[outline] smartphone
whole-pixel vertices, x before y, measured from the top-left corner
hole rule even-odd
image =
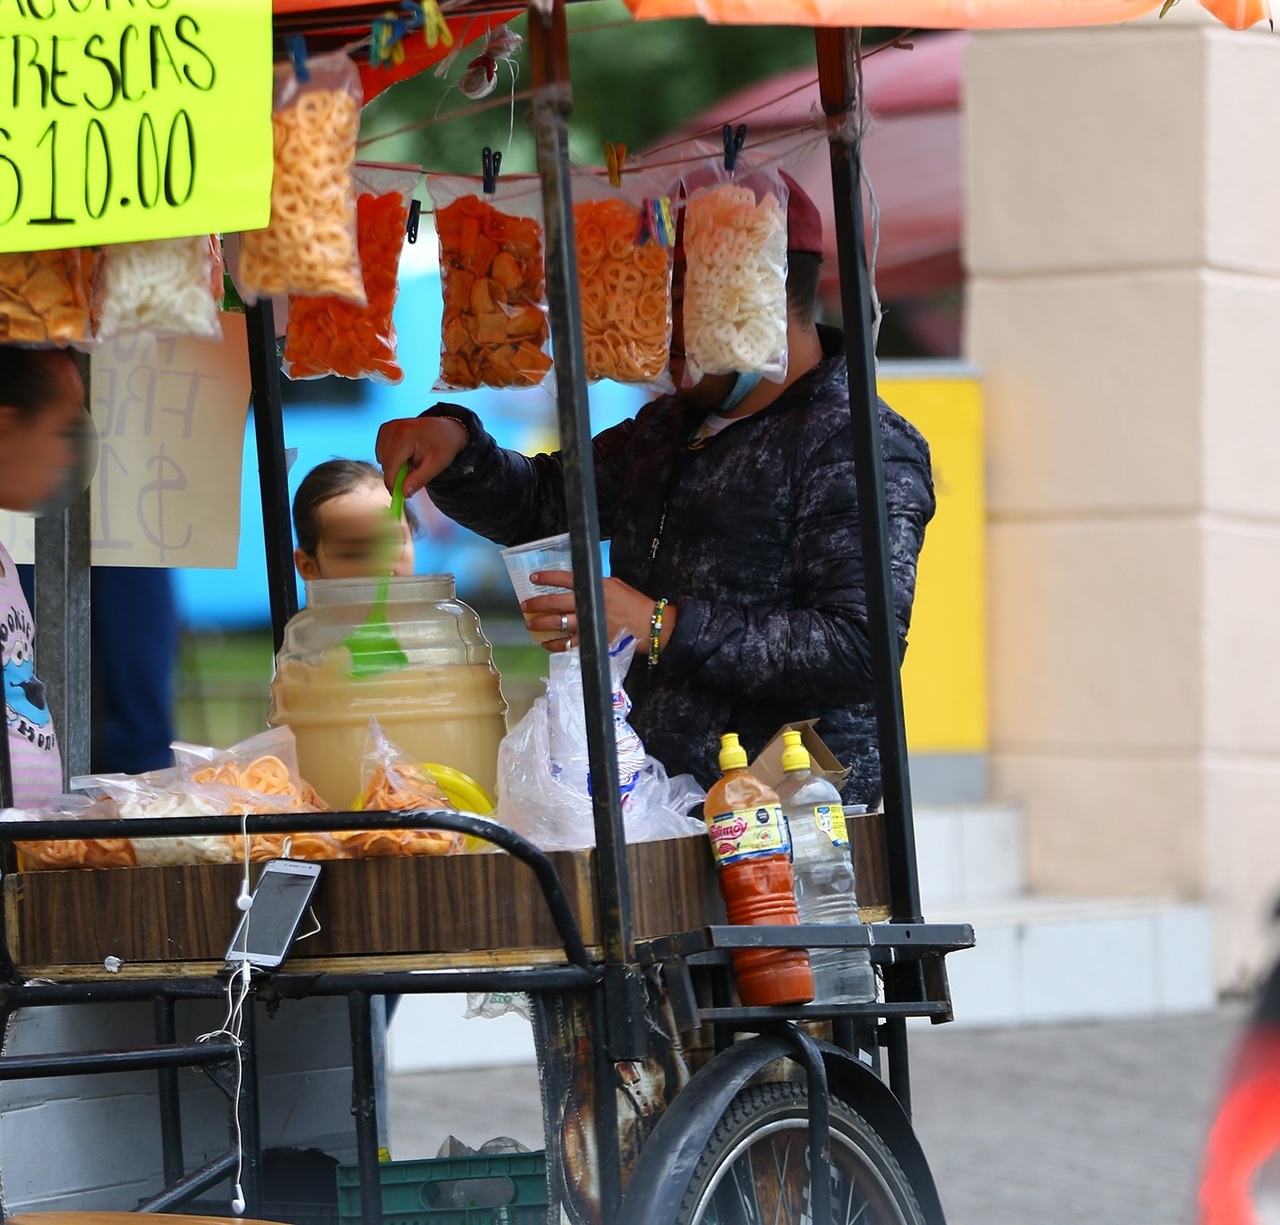
[[[322,864],[316,862],[288,859],[276,859],[265,862],[252,895],[253,903],[241,918],[226,954],[227,963],[245,963],[264,969],[278,968],[287,957],[315,889]]]

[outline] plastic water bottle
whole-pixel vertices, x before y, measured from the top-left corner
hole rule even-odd
[[[798,730],[784,733],[783,767],[786,775],[776,790],[791,833],[797,910],[802,924],[859,924],[854,875],[840,793],[830,782],[812,772],[810,759]],[[813,949],[810,955],[815,1003],[862,1003],[876,999],[876,978],[866,948]]]

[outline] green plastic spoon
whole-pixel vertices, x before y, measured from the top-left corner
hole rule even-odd
[[[379,578],[376,596],[367,621],[356,628],[343,644],[352,656],[351,676],[362,679],[409,666],[410,661],[391,631],[386,610],[390,573]],[[395,481],[389,513],[397,529],[401,522],[404,504],[404,486],[408,471],[407,463],[400,470]]]

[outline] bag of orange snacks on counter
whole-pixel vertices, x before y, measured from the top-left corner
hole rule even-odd
[[[114,839],[70,839],[55,841],[15,841],[19,869],[23,872],[77,869],[101,869],[136,866],[137,861],[134,849],[128,838]],[[24,822],[46,820],[119,819],[120,813],[114,801],[107,799],[94,801],[78,796],[63,796],[47,810],[39,811],[7,810],[0,812],[0,820]]]
[[[367,305],[362,307],[343,298],[291,296],[283,359],[284,374],[294,381],[332,375],[391,384],[402,382],[403,372],[397,361],[397,336],[392,318],[398,294],[398,273],[412,198],[422,172],[418,167],[379,167],[357,165],[352,178],[357,192],[357,239]]]
[[[361,792],[354,807],[358,811],[402,811],[422,809],[450,809],[452,805],[428,769],[414,762],[388,739],[377,719],[370,720],[363,760]],[[466,849],[463,835],[443,830],[405,829],[353,831],[334,834],[350,857],[460,854]]]
[[[439,391],[538,386],[551,371],[540,197],[536,179],[499,179],[492,194],[484,192],[478,179],[428,175],[427,188],[433,203],[439,243],[443,301],[441,372],[434,389]]]
[[[285,813],[328,812],[329,808],[300,774],[297,759],[296,742],[291,728],[284,726],[261,732],[225,750],[181,742],[172,743],[175,766],[173,773],[180,776],[187,786],[213,796],[229,815]],[[255,834],[250,836],[250,859],[255,862],[286,855],[302,859],[333,859],[345,857],[340,843],[330,833],[301,831],[289,834]],[[234,859],[243,860],[242,841],[238,834],[231,837]]]

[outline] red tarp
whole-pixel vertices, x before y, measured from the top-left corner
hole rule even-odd
[[[876,282],[883,300],[927,297],[962,285],[961,238],[963,197],[960,148],[963,63],[967,34],[954,32],[917,37],[912,51],[892,47],[864,59],[864,92],[874,121],[863,142],[863,160],[881,211]],[[712,140],[722,123],[744,121],[749,125],[748,151],[768,139],[770,132],[802,127],[820,105],[815,69],[805,68],[774,77],[724,99],[660,143],[711,130]],[[828,145],[823,141],[785,167],[816,202],[823,216],[827,272],[835,279],[835,230]]]
[[[309,20],[314,20],[316,31],[331,41],[335,35],[346,33],[353,40],[367,35],[370,20],[377,17],[398,15],[394,2],[381,8],[368,5],[353,4],[348,0],[273,0],[273,13],[277,20],[284,19],[290,28],[297,26],[305,30]],[[369,64],[367,55],[357,56],[366,103],[390,86],[432,67],[447,56],[452,49],[439,40],[434,47],[429,46],[424,31],[417,31],[403,39],[404,59],[402,63],[376,68]],[[485,37],[487,29],[494,29],[524,12],[523,7],[485,16],[459,16],[446,19],[455,40],[454,47]],[[350,26],[338,19],[351,16]]]

